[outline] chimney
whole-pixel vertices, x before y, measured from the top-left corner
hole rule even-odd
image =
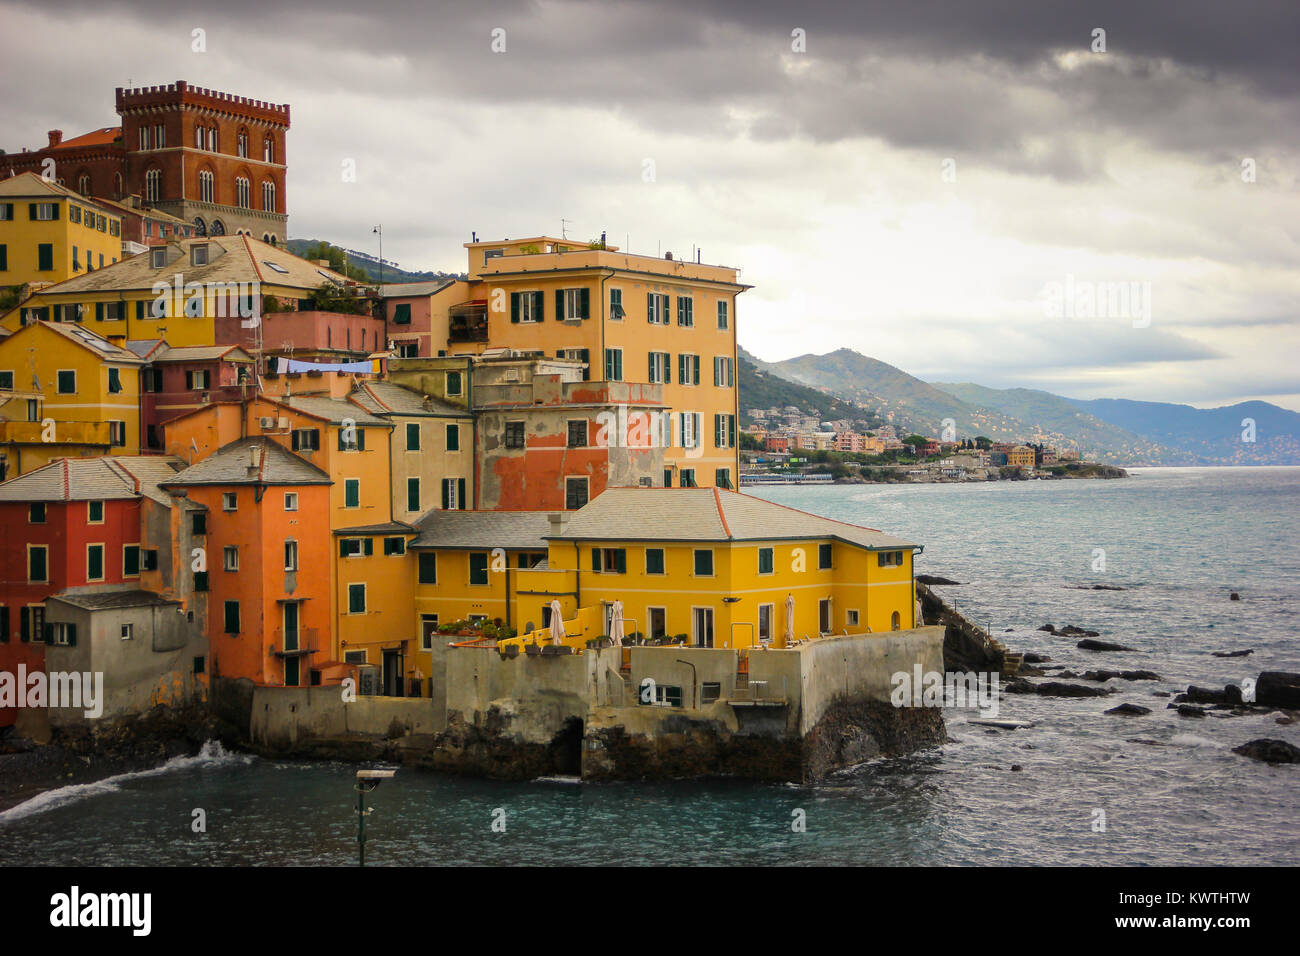
[[[59,146],[62,140],[63,132],[57,129],[48,131],[48,148]]]
[[[250,461],[249,466],[250,470],[258,470],[261,466],[263,449],[258,445],[252,445],[249,450],[250,452]]]
[[[557,535],[562,534],[569,520],[569,514],[562,512],[557,513],[552,513],[549,515],[550,529],[552,535]]]

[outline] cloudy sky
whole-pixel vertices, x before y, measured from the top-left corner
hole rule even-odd
[[[1300,175],[1300,6],[1289,0],[1181,0],[1169,3],[960,0],[838,3],[690,0],[643,2],[371,2],[319,0],[299,6],[252,2],[0,2],[0,147],[42,146],[51,127],[72,135],[115,123],[113,88],[185,80],[292,106],[288,148],[290,233],[377,253],[373,225],[383,223],[385,257],[409,269],[463,270],[471,230],[488,239],[550,233],[585,239],[600,235],[636,253],[689,255],[741,268],[747,291],[737,311],[741,344],[768,361],[848,346],[930,380],[1033,387],[1084,398],[1114,396],[1210,406],[1259,397],[1300,411]],[[356,182],[344,182],[345,162],[355,162]]]

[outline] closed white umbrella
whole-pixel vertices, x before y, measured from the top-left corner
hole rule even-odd
[[[558,600],[553,600],[550,605],[551,609],[550,623],[549,626],[553,644],[558,645],[562,643],[562,639],[566,636],[562,618],[562,609]]]
[[[623,614],[624,610],[621,600],[616,600],[613,604],[611,611],[611,616],[609,632],[609,636],[614,646],[621,646],[624,638],[624,621]]]
[[[787,597],[785,604],[785,627],[784,638],[787,646],[791,644],[794,640],[794,599],[791,592]]]

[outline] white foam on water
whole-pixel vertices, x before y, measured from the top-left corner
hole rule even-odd
[[[43,792],[0,813],[0,824],[11,822],[89,798],[119,791],[123,782],[152,777],[198,768],[216,768],[249,764],[256,758],[250,755],[228,753],[218,741],[205,741],[197,755],[173,757],[156,768],[119,774],[91,783],[70,785]]]
[[[572,775],[553,775],[549,776],[541,776],[532,780],[533,783],[553,783],[573,785],[582,784],[583,782],[580,776]]]
[[[1171,743],[1181,746],[1194,747],[1223,748],[1225,745],[1203,737],[1188,733],[1174,735],[1171,739]]]

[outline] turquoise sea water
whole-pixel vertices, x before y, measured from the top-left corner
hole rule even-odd
[[[1112,682],[1121,692],[1108,698],[1060,699],[1005,695],[999,716],[1036,721],[1032,728],[1000,732],[967,723],[973,711],[948,711],[949,744],[910,758],[872,762],[813,788],[728,781],[591,785],[565,779],[507,785],[404,770],[374,793],[367,862],[377,864],[1127,864],[1300,864],[1300,766],[1270,767],[1231,753],[1231,747],[1257,737],[1279,737],[1300,746],[1300,725],[1278,726],[1274,716],[1179,718],[1153,690],[1178,692],[1191,683],[1217,687],[1270,670],[1300,671],[1300,647],[1292,633],[1300,595],[1300,468],[1142,469],[1127,480],[761,489],[765,497],[812,512],[877,527],[925,544],[917,570],[964,582],[941,590],[1014,649],[1044,653],[1072,668],[1154,669],[1164,682]],[[276,762],[210,750],[152,772],[46,794],[0,815],[0,864],[349,864],[356,858],[351,765]],[[1035,628],[1045,623],[1084,625],[1138,653],[1093,655]],[[1125,700],[1153,708],[1149,716],[1125,719],[1101,713]],[[1220,659],[1211,652],[1253,647],[1249,658]],[[195,809],[206,814],[206,833],[192,832]],[[792,830],[796,810],[804,813],[806,833]],[[1081,590],[1097,583],[1124,587],[1122,591]]]

